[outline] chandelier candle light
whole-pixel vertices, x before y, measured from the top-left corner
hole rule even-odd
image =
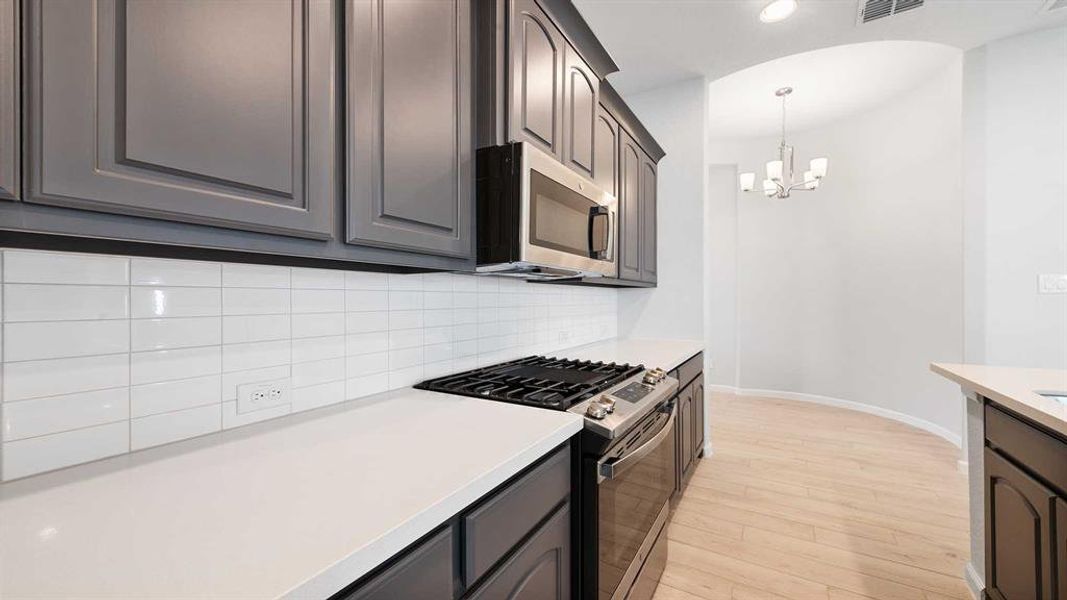
[[[794,148],[785,142],[785,107],[786,97],[794,91],[791,87],[782,87],[774,93],[782,99],[782,132],[779,147],[779,159],[766,163],[766,178],[762,184],[762,193],[769,198],[776,197],[780,199],[789,198],[793,190],[810,191],[818,188],[828,169],[828,159],[824,157],[812,159],[808,170],[804,172],[802,180],[796,181],[794,167]],[[740,174],[740,189],[745,192],[755,191],[755,173],[747,172]]]

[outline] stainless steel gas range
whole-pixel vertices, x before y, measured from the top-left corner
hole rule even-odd
[[[676,409],[673,399],[679,384],[662,370],[630,365],[534,356],[426,381],[415,386],[422,389],[565,411],[583,415],[586,425],[578,443],[574,444],[575,483],[574,492],[580,506],[574,546],[578,551],[578,579],[575,586],[580,598],[645,600],[651,598],[666,562],[666,537],[663,531],[675,482],[674,424]]]

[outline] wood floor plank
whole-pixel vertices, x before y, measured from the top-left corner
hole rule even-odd
[[[961,575],[969,554],[967,479],[956,470],[959,450],[932,434],[872,415],[810,403],[737,396],[716,392],[710,394],[711,443],[716,453],[700,462],[669,526],[668,566],[655,600],[961,600],[971,598]]]

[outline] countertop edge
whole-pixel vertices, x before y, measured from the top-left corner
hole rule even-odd
[[[1057,432],[1061,435],[1067,436],[1067,422],[1062,419],[1035,406],[1031,402],[1042,402],[1046,400],[1031,390],[1028,395],[1033,396],[1030,402],[1015,397],[956,371],[953,365],[935,362],[930,364],[930,370],[958,384],[965,392],[972,391],[1032,421]]]
[[[571,422],[563,425],[492,470],[426,508],[423,512],[346,557],[322,570],[311,578],[278,597],[287,599],[306,600],[328,598],[369,573],[412,544],[451,518],[582,430],[584,421],[576,415]]]

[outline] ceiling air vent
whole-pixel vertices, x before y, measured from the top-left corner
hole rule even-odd
[[[859,23],[866,23],[912,10],[923,6],[925,0],[860,0],[859,9]],[[1067,3],[1067,0],[1054,0],[1054,1]]]

